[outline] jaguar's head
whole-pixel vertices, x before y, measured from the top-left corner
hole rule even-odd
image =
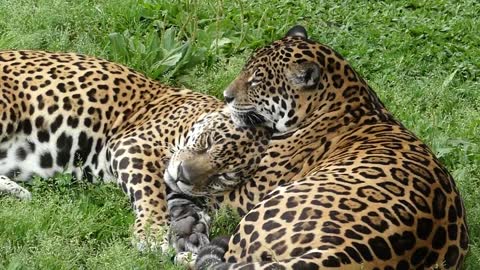
[[[261,160],[262,155],[266,150],[271,134],[271,130],[263,127],[235,127],[230,115],[218,112],[209,114],[194,125],[188,134],[185,143],[174,151],[170,160],[164,176],[166,182],[172,190],[192,196],[211,195],[216,195],[232,189],[252,176]]]
[[[256,51],[251,57],[239,75],[227,88],[224,92],[224,97],[236,126],[251,126],[264,125],[272,128],[277,132],[284,132],[294,129],[315,111],[325,107],[326,89],[330,87],[342,87],[334,82],[337,72],[342,78],[348,74],[340,74],[340,70],[344,68],[341,57],[330,48],[308,39],[306,30],[300,26],[296,26],[289,30],[285,37],[271,44]]]

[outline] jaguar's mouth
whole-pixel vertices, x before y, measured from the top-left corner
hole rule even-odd
[[[181,169],[181,166],[175,166],[170,163],[164,173],[164,179],[165,183],[169,186],[169,188],[175,192],[185,194],[193,197],[204,196],[208,194],[201,186],[196,186],[201,182],[199,178],[194,179],[197,183],[192,182],[192,179],[187,179]]]
[[[264,125],[267,121],[267,119],[263,116],[254,110],[237,110],[233,108],[231,110],[231,117],[235,125],[243,127],[251,127],[255,126]]]
[[[167,170],[164,175],[164,179],[169,188],[174,192],[184,194],[193,197],[203,196],[207,194],[205,192],[197,191],[195,187],[190,184],[188,184],[182,177],[174,178]]]
[[[194,197],[205,196],[215,196],[223,194],[224,192],[232,190],[241,183],[244,182],[238,179],[238,175],[231,176],[227,173],[213,175],[208,178],[207,185],[203,186],[196,186],[195,184],[191,184],[180,175],[175,174],[171,174],[167,168],[164,174],[164,179],[166,183],[172,191]]]
[[[176,178],[170,174],[170,173],[167,168],[164,173],[164,180],[166,184],[167,184],[169,188],[178,193],[182,193],[182,191],[178,186],[176,182]]]

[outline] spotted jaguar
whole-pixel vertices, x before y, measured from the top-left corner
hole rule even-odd
[[[263,154],[266,150],[273,131],[265,127],[236,127],[228,114],[220,112],[215,112],[207,115],[195,123],[183,143],[175,148],[168,161],[168,165],[164,175],[165,182],[172,191],[168,197],[168,212],[171,219],[169,238],[163,242],[170,243],[179,252],[176,257],[176,261],[191,264],[185,259],[195,257],[197,249],[209,243],[208,234],[211,220],[209,214],[212,209],[202,207],[194,201],[194,197],[208,198],[233,189],[252,178],[257,169]]]
[[[260,161],[260,154],[265,151],[271,132],[269,128],[255,127],[235,127],[229,116],[223,112],[224,104],[215,98],[189,90],[170,87],[152,80],[124,66],[101,59],[70,53],[54,53],[39,51],[1,51],[0,59],[0,193],[7,193],[27,200],[32,195],[18,183],[28,181],[35,175],[46,178],[60,172],[70,172],[75,178],[117,183],[130,198],[135,215],[134,236],[137,247],[142,250],[151,247],[156,247],[163,242],[163,238],[158,238],[164,226],[172,222],[174,245],[182,251],[196,252],[198,248],[208,242],[208,218],[190,199],[176,193],[192,185],[195,192],[207,192],[217,190],[228,190],[251,175]],[[191,162],[184,161],[180,166],[180,174],[183,183],[173,190],[167,187],[164,178],[164,173],[173,152],[185,159],[194,150]]]
[[[284,37],[256,51],[223,94],[236,126],[268,126],[274,130],[274,134],[253,178],[234,190],[217,197],[215,202],[232,206],[244,215],[231,237],[217,239],[200,251],[196,264],[197,269],[409,269],[460,269],[468,249],[468,231],[464,206],[454,180],[428,147],[391,114],[366,82],[341,55],[329,47],[310,39],[302,26],[294,26]]]

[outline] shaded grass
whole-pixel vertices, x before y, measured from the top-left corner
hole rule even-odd
[[[2,0],[0,4],[0,48],[26,48],[81,52],[118,61],[160,79],[220,97],[222,91],[235,76],[252,50],[281,36],[293,24],[300,23],[306,26],[312,38],[330,45],[346,57],[369,82],[389,109],[432,148],[452,173],[465,201],[471,238],[471,250],[464,269],[478,269],[480,265],[480,173],[480,35],[478,35],[480,6],[476,1],[415,1],[411,0],[391,1],[266,1],[166,1],[161,0],[139,1],[102,0],[90,1],[35,0]],[[34,192],[36,199],[27,203],[9,199],[0,199],[0,268],[18,269],[43,268],[97,268],[144,269],[173,267],[166,258],[153,254],[139,255],[129,244],[130,227],[133,217],[125,197],[112,186],[83,186],[60,190],[49,186]],[[176,29],[175,46],[182,46],[187,42],[195,56],[184,54],[182,68],[177,62],[165,72],[155,74],[155,57],[144,60],[155,48],[146,46],[151,36],[164,34],[172,26]],[[125,52],[117,51],[109,36],[112,32],[133,37],[134,47],[126,47]],[[231,224],[227,221],[217,228]]]
[[[154,267],[164,269],[176,269],[169,257],[154,253],[141,254],[132,248],[130,241],[130,227],[134,220],[128,201],[119,189],[113,185],[73,184],[64,181],[65,176],[61,175],[55,178],[36,183],[30,189],[35,191],[32,201],[24,202],[9,198],[3,198],[0,203],[0,237],[2,245],[0,247],[0,269],[149,269]]]

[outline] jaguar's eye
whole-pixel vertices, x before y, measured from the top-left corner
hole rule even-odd
[[[250,87],[254,87],[261,83],[262,80],[260,76],[259,77],[260,70],[258,69],[256,69],[254,73],[252,75],[248,80],[247,83],[248,83]]]
[[[254,87],[260,84],[261,82],[261,80],[254,80],[250,82],[250,86],[253,87]]]
[[[197,152],[205,152],[209,150],[214,144],[215,142],[212,134],[213,133],[208,131],[202,134],[201,134],[197,141],[196,148],[197,148]]]
[[[207,137],[207,144],[209,150],[216,142],[216,139],[214,135],[212,134],[214,133],[209,133],[209,135]]]
[[[205,145],[198,144],[196,145],[195,146],[191,148],[194,152],[198,154],[202,154],[206,152],[207,150],[208,152],[208,147]]]
[[[196,152],[197,153],[202,153],[208,150],[208,146],[206,140],[205,134],[203,133],[201,134],[200,134],[191,139],[186,146],[192,151]]]

